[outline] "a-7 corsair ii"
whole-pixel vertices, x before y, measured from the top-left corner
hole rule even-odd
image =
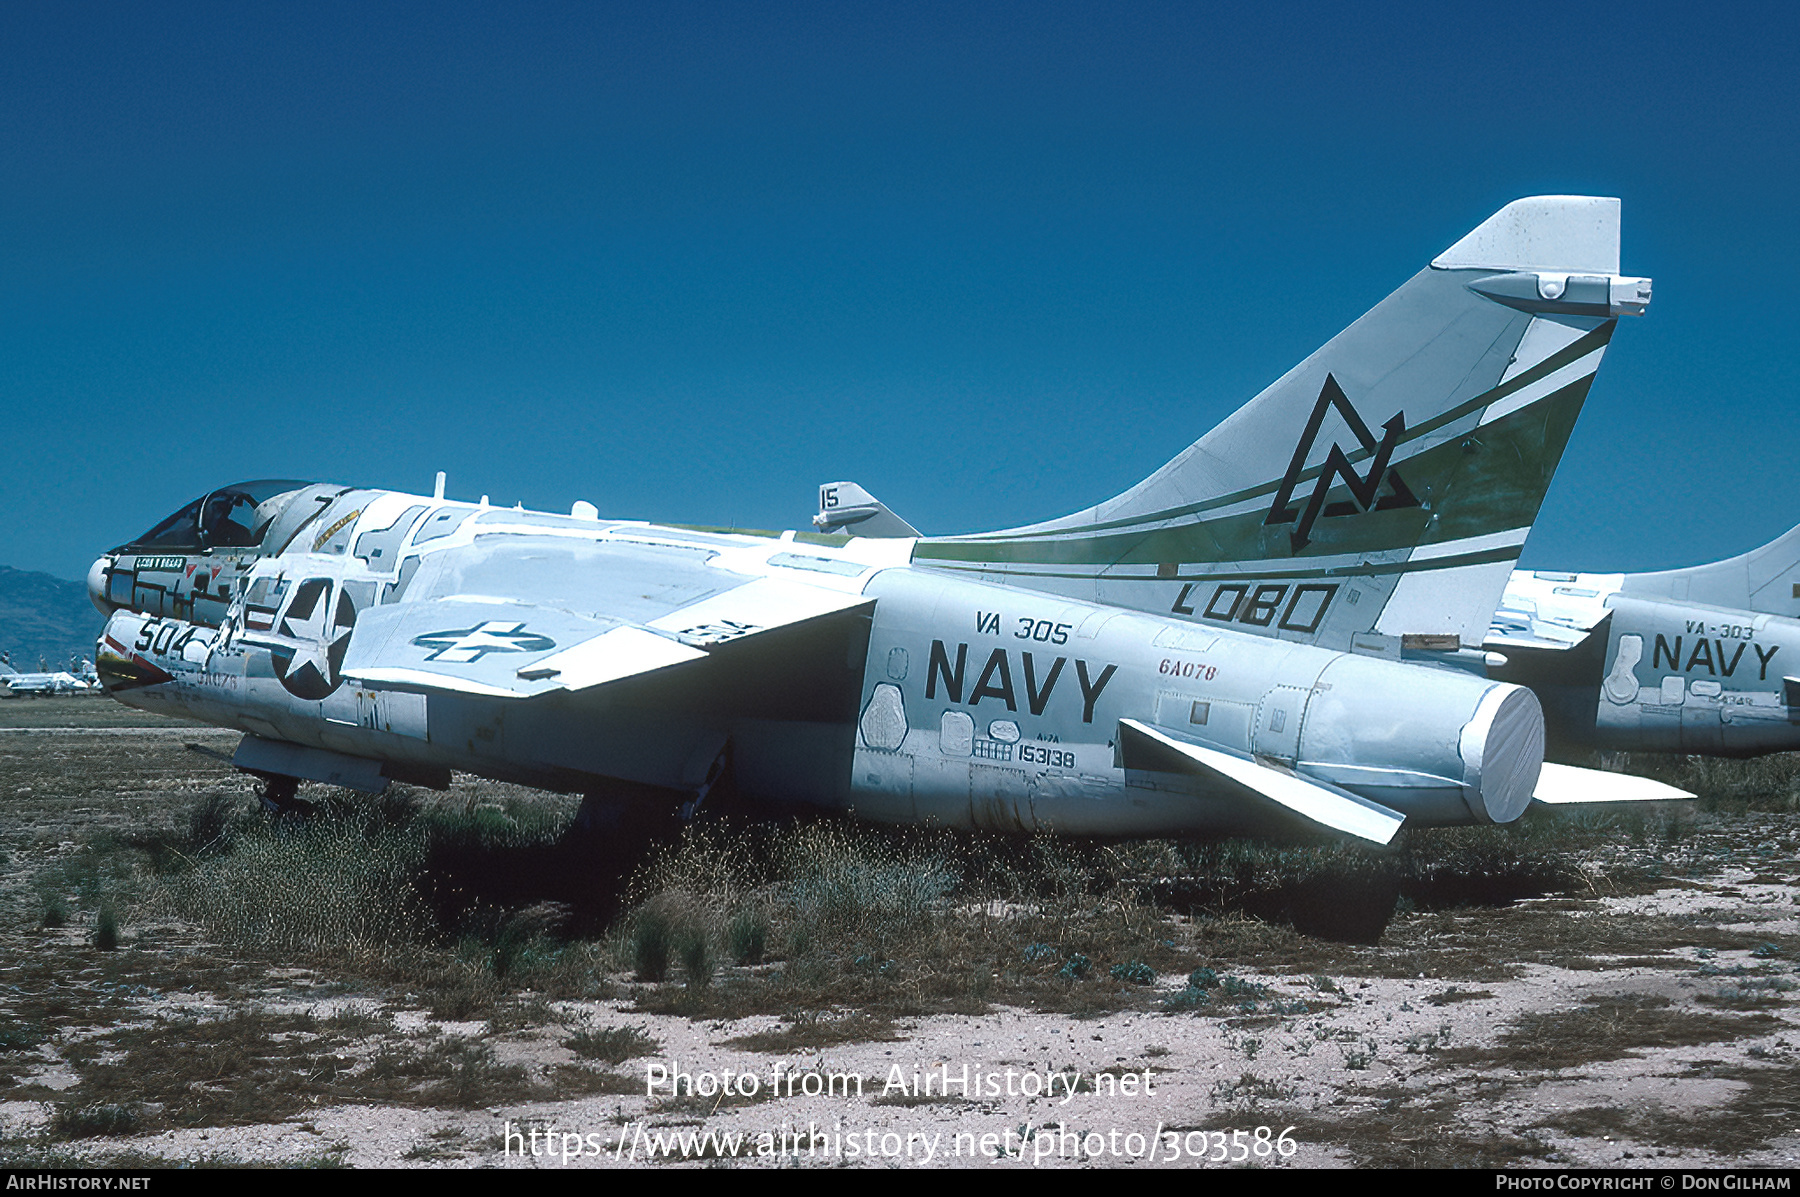
[[[1571,752],[1592,748],[1744,757],[1800,749],[1800,531],[1798,526],[1765,546],[1723,561],[1671,571],[1615,574],[1520,572],[1512,576],[1486,645],[1505,660],[1491,675],[1533,687],[1546,710],[1552,751]]]
[[[1542,196],[1510,204],[1143,484],[1098,507],[1043,525],[969,537],[923,538],[855,486],[828,495],[821,522],[849,533],[732,534],[602,518],[585,502],[563,516],[465,503],[423,496],[314,483],[264,481],[216,490],[94,564],[89,587],[110,616],[98,665],[114,697],[245,731],[236,764],[266,777],[277,802],[302,778],[378,790],[388,777],[442,785],[453,769],[589,796],[591,812],[690,810],[720,784],[751,800],[801,802],[882,821],[1115,836],[1257,831],[1301,823],[1385,844],[1401,826],[1507,822],[1578,775],[1539,782],[1545,728],[1531,691],[1482,677],[1481,639],[1620,315],[1646,306],[1649,280],[1619,276],[1617,200]],[[1591,775],[1642,797],[1671,797],[1666,786]]]

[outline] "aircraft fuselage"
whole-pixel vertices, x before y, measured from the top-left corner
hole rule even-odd
[[[1800,662],[1800,619],[1623,592],[1622,575],[1518,574],[1508,592],[1508,606],[1530,606],[1539,616],[1534,630],[1573,642],[1568,648],[1532,647],[1498,634],[1487,645],[1506,657],[1507,664],[1489,670],[1493,677],[1532,687],[1545,708],[1549,741],[1559,753],[1589,748],[1745,757],[1800,749]]]
[[[100,675],[115,698],[247,732],[240,765],[376,789],[384,777],[431,781],[454,769],[572,793],[640,786],[675,795],[703,793],[727,764],[735,790],[752,799],[846,810],[880,821],[1087,834],[1164,834],[1258,830],[1290,820],[1286,812],[1160,748],[1191,743],[1389,807],[1417,825],[1510,821],[1530,801],[1543,729],[1528,692],[1465,673],[1357,656],[957,577],[908,563],[910,542],[733,535],[515,511],[391,493],[338,489],[286,543],[247,553],[215,626],[117,603],[101,642]],[[679,553],[786,586],[829,586],[859,605],[785,628],[708,630],[705,658],[576,692],[450,692],[406,681],[375,685],[342,674],[346,651],[382,608],[421,602],[480,611],[482,571],[509,538],[526,554],[573,543]],[[492,620],[453,620],[388,646],[420,663],[549,650],[536,622],[494,605]],[[128,593],[133,554],[117,553],[96,564],[100,602]],[[559,574],[564,597],[539,596],[531,612],[580,602],[586,586]]]

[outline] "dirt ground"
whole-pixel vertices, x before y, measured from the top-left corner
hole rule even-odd
[[[229,754],[236,736],[140,714],[96,698],[0,702],[0,852],[0,1162],[13,1165],[194,1163],[379,1166],[970,1166],[1524,1166],[1793,1166],[1800,1161],[1800,975],[1800,815],[1782,811],[1683,814],[1678,834],[1629,836],[1575,863],[1587,884],[1503,905],[1400,909],[1376,945],[1320,944],[1241,915],[1167,912],[1168,942],[1214,970],[1195,984],[1173,972],[1076,1015],[977,1002],[968,1012],[873,1018],[843,1008],[723,1017],[603,967],[583,997],[516,991],[478,1016],[454,1018],[396,963],[219,945],[160,903],[148,828],[180,827],[207,794],[250,795],[250,785],[209,752]],[[721,967],[714,988],[774,966]]]

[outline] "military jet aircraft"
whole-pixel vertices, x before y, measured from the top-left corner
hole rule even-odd
[[[0,658],[0,693],[7,697],[15,697],[27,695],[47,697],[93,693],[98,687],[98,679],[91,661],[72,658],[70,669],[65,671],[20,672],[11,666],[9,657]]]
[[[605,519],[587,502],[559,515],[446,500],[443,475],[430,497],[292,480],[246,483],[211,492],[93,564],[89,589],[109,618],[98,667],[115,698],[245,731],[235,763],[268,779],[272,801],[291,798],[297,778],[378,790],[388,778],[443,785],[453,769],[589,796],[588,810],[691,811],[721,784],[748,800],[794,801],[883,821],[1105,835],[1256,831],[1299,824],[1385,844],[1400,826],[1508,822],[1554,786],[1540,780],[1543,720],[1530,690],[1482,677],[1484,632],[1619,318],[1647,306],[1650,280],[1618,274],[1618,200],[1541,196],[1509,204],[1168,465],[1118,498],[1062,520],[991,534],[924,538],[853,483],[826,488],[817,532],[741,533]],[[1610,779],[1644,798],[1679,793],[1634,779]]]
[[[1511,578],[1485,644],[1505,662],[1490,669],[1492,676],[1532,687],[1545,709],[1552,750],[1561,754],[1588,748],[1673,752],[1740,757],[1800,749],[1800,526],[1767,545],[1730,559],[1684,569],[1632,574],[1517,572]]]

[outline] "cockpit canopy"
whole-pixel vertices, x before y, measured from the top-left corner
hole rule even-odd
[[[219,548],[253,547],[260,544],[271,523],[290,504],[295,496],[313,483],[294,480],[258,480],[223,487],[197,499],[155,525],[151,530],[113,552],[205,550]]]

